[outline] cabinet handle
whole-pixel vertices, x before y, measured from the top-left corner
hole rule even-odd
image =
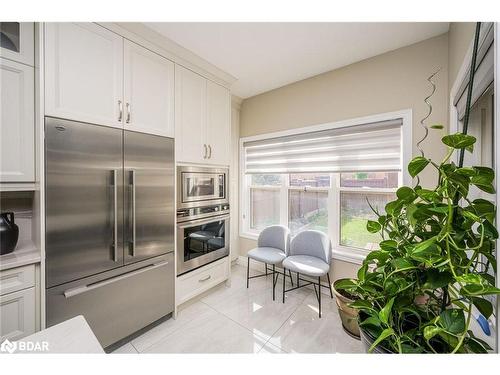
[[[130,123],[131,115],[130,103],[126,103],[127,114],[126,123]]]
[[[212,152],[211,145],[208,145],[209,152],[208,159],[210,159],[212,155]]]
[[[207,146],[206,144],[202,145],[204,146],[204,154],[203,158],[206,159],[207,159]]]
[[[123,104],[121,100],[118,100],[118,122],[122,122],[123,114]]]
[[[205,278],[201,279],[199,279],[199,282],[203,282],[208,281],[211,277],[211,275],[206,276]]]

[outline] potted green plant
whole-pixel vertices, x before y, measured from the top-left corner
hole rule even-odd
[[[457,166],[451,159],[455,150],[472,150],[476,140],[473,136],[459,133],[443,136],[442,141],[447,147],[447,154],[439,165],[424,156],[415,157],[408,165],[408,173],[415,178],[426,168],[434,168],[437,172],[437,183],[433,189],[425,189],[418,185],[414,187],[403,186],[397,190],[396,199],[385,206],[385,214],[376,211],[378,221],[368,221],[367,230],[372,233],[380,233],[383,240],[379,243],[380,248],[368,254],[357,274],[357,279],[346,280],[338,288],[358,298],[349,306],[360,310],[359,321],[362,339],[369,351],[404,353],[485,353],[491,349],[485,342],[474,336],[470,328],[473,306],[487,318],[493,314],[493,306],[485,296],[500,293],[500,289],[495,287],[495,276],[486,271],[492,269],[496,275],[495,244],[498,234],[494,224],[496,206],[487,199],[469,199],[470,186],[475,186],[487,193],[494,194],[494,173],[492,169],[480,166],[466,167]]]
[[[341,319],[342,325],[345,331],[354,338],[359,339],[360,337],[360,331],[358,323],[358,309],[349,306],[359,298],[351,294],[345,289],[344,290],[343,285],[349,286],[351,282],[350,279],[343,278],[341,279],[337,279],[333,284],[333,290],[336,298],[335,298],[338,309],[338,312]]]

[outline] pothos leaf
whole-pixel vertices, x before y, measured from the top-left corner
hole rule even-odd
[[[460,149],[467,148],[471,146],[476,142],[476,138],[470,135],[468,135],[460,133],[457,133],[453,134],[447,135],[442,138],[442,142],[446,145],[455,149]]]
[[[381,322],[385,323],[386,325],[389,324],[389,319],[394,301],[395,297],[392,297],[387,303],[380,311],[378,315]]]
[[[394,335],[394,330],[391,328],[387,328],[383,330],[378,337],[373,343],[369,349],[369,353],[370,353],[383,341],[392,335]]]
[[[408,165],[408,170],[409,174],[413,177],[417,176],[430,162],[431,161],[421,156],[416,156],[418,157],[413,158]]]
[[[372,233],[376,233],[380,231],[382,227],[381,226],[377,221],[368,220],[367,223],[367,228],[368,232]]]

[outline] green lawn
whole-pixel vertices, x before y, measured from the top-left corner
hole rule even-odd
[[[367,219],[359,218],[350,218],[350,220],[343,220],[342,224],[341,233],[341,242],[343,245],[356,247],[365,248],[367,243],[377,243],[381,241],[381,236],[377,233],[373,234],[368,232],[366,228]]]

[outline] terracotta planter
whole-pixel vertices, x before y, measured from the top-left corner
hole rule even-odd
[[[344,330],[351,336],[357,339],[360,339],[360,331],[358,323],[358,310],[350,307],[347,305],[355,301],[339,293],[336,288],[337,283],[345,279],[338,279],[333,284],[333,290],[336,297],[336,301],[338,308],[339,315],[341,319]]]

